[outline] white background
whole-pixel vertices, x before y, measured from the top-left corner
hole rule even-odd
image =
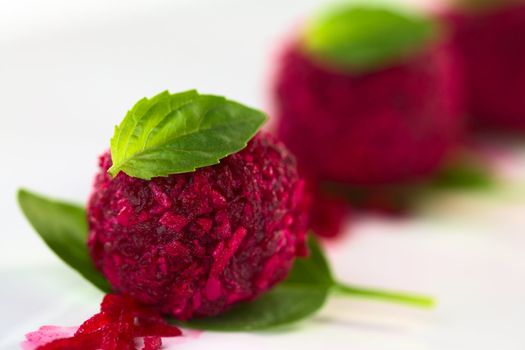
[[[97,310],[102,295],[62,264],[43,244],[22,217],[15,202],[16,187],[23,186],[54,196],[84,202],[88,195],[98,155],[107,148],[113,127],[139,98],[167,89],[174,91],[196,88],[203,92],[221,94],[259,108],[268,109],[267,88],[273,59],[281,41],[310,13],[324,2],[315,0],[232,0],[126,1],[0,0],[0,342],[0,349],[16,349],[24,334],[44,324],[77,325]],[[498,163],[507,182],[496,194],[459,194],[440,197],[426,204],[418,217],[397,220],[375,217],[358,218],[349,225],[349,234],[343,239],[328,246],[329,255],[339,279],[351,283],[428,293],[439,297],[439,305],[434,311],[422,311],[378,303],[333,298],[316,317],[288,329],[258,333],[226,334],[207,332],[176,345],[176,349],[288,349],[292,347],[306,349],[408,350],[525,349],[525,254],[525,200],[518,186],[524,179],[525,157],[519,151],[506,154]]]

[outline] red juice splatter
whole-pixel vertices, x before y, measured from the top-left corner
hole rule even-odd
[[[51,326],[47,325],[41,327],[36,331],[26,334],[26,340],[21,343],[21,348],[24,350],[34,350],[43,345],[57,339],[66,338],[73,336],[78,328],[79,327],[69,327]]]
[[[21,344],[25,350],[97,350],[132,350],[137,349],[137,340],[143,338],[144,345],[142,350],[159,350],[162,345],[162,337],[176,337],[182,334],[177,327],[169,325],[158,312],[151,308],[143,306],[128,296],[109,294],[104,297],[101,306],[101,311],[86,321],[74,332],[74,327],[64,327],[46,326],[42,327],[36,332],[29,333],[26,337],[26,341]]]

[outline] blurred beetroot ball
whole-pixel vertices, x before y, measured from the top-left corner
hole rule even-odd
[[[463,123],[461,85],[456,59],[445,40],[437,37],[428,42],[424,42],[410,54],[386,64],[363,71],[341,66],[321,57],[314,57],[305,49],[301,38],[287,48],[281,58],[277,75],[274,94],[278,123],[276,132],[297,157],[299,165],[308,176],[323,181],[333,181],[357,185],[379,185],[403,183],[420,180],[433,174],[442,164],[457,143]],[[369,22],[366,35],[374,31],[373,24]],[[377,48],[381,43],[371,41],[369,48]]]
[[[467,108],[471,118],[473,126],[480,128],[504,129],[525,131],[525,64],[525,1],[520,1],[516,4],[503,1],[493,1],[494,5],[485,9],[461,8],[451,11],[444,17],[451,24],[454,34],[454,43],[464,62],[467,92]]]
[[[306,209],[303,194],[304,183],[298,176],[295,160],[282,145],[266,134],[259,134],[241,151],[221,160],[220,164],[199,169],[194,172],[155,178],[149,181],[134,178],[121,173],[112,179],[106,172],[111,165],[110,154],[104,154],[100,160],[100,171],[95,180],[94,190],[88,204],[89,238],[88,243],[93,260],[116,291],[132,296],[144,304],[157,306],[162,312],[180,319],[216,315],[239,301],[251,300],[285,278],[296,256],[305,256]]]

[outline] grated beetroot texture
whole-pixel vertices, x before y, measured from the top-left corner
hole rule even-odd
[[[495,9],[478,12],[469,12],[460,10],[452,11],[443,16],[453,29],[455,45],[464,62],[466,82],[467,102],[467,109],[470,115],[473,126],[478,129],[495,129],[525,132],[525,101],[523,97],[525,90],[525,42],[523,38],[525,34],[525,1],[520,4],[502,6]]]
[[[104,297],[101,307],[101,311],[86,321],[78,328],[73,336],[54,340],[46,344],[40,346],[35,350],[132,350],[136,349],[136,338],[142,338],[144,343],[142,350],[159,350],[162,345],[162,337],[176,337],[182,334],[178,328],[170,325],[160,316],[156,310],[139,305],[133,298],[120,295],[109,294]]]
[[[253,299],[286,277],[296,256],[304,256],[307,252],[305,241],[307,217],[306,202],[303,198],[304,182],[299,178],[294,157],[279,143],[269,135],[260,133],[251,140],[246,148],[221,160],[220,164],[199,169],[194,172],[144,180],[128,176],[122,172],[112,179],[106,172],[111,165],[110,154],[104,154],[100,159],[100,171],[95,180],[94,189],[88,204],[89,237],[88,242],[91,255],[97,267],[106,277],[115,291],[129,295],[144,304],[155,306],[163,313],[183,320],[200,317],[217,315],[236,303]]]
[[[276,79],[274,95],[278,123],[277,134],[297,157],[299,166],[310,177],[319,181],[332,181],[350,184],[371,186],[411,182],[430,176],[440,167],[459,139],[464,121],[462,110],[461,81],[456,60],[447,43],[441,42],[434,44],[423,52],[394,66],[367,73],[342,72],[313,60],[296,44],[289,46],[282,56]]]

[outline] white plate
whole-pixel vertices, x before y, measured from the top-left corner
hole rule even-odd
[[[197,87],[202,91],[222,94],[261,108],[267,106],[264,87],[278,42],[304,16],[320,4],[320,0],[284,0],[101,1],[30,0],[2,1],[0,5],[0,194],[0,349],[16,349],[26,333],[46,324],[77,325],[97,311],[101,295],[50,253],[21,216],[14,200],[16,188],[22,185],[55,196],[83,201],[87,197],[96,165],[96,156],[108,147],[112,128],[137,99],[167,89],[174,91]],[[513,189],[501,195],[459,195],[440,198],[419,217],[403,220],[391,220],[374,217],[358,219],[346,239],[329,247],[329,254],[339,279],[352,283],[433,294],[440,299],[435,311],[424,311],[378,303],[333,298],[316,317],[287,329],[269,332],[230,334],[207,332],[176,345],[176,349],[316,349],[405,350],[524,349],[525,295],[524,212],[525,198]],[[523,157],[517,155],[511,164],[524,165]]]

